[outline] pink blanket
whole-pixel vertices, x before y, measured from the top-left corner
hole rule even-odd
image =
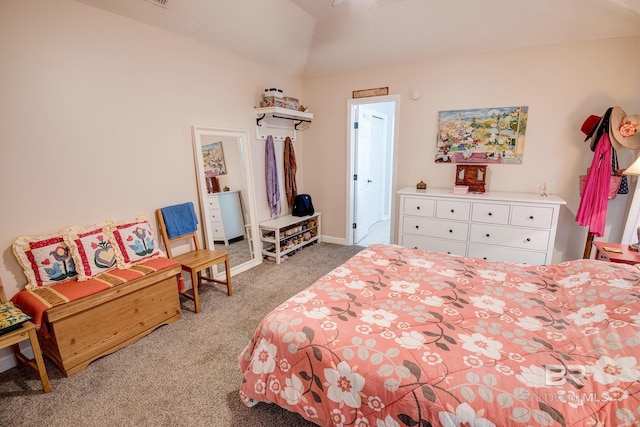
[[[632,266],[592,260],[579,260],[551,266],[524,266],[442,254],[394,246],[372,245],[266,315],[238,361],[244,378],[239,395],[248,406],[270,401],[322,426],[408,426],[639,426],[640,418],[640,270]]]

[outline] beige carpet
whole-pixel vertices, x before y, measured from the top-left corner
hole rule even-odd
[[[299,416],[273,405],[262,403],[252,408],[246,407],[239,399],[238,392],[241,376],[236,359],[248,342],[260,320],[273,308],[358,252],[362,247],[321,243],[304,248],[279,265],[269,262],[233,277],[233,297],[227,297],[222,288],[204,287],[201,292],[202,313],[193,314],[191,301],[182,300],[183,308],[180,321],[160,328],[138,342],[94,362],[85,371],[66,379],[50,360],[46,362],[53,389],[53,393],[43,394],[36,374],[26,368],[15,368],[0,374],[0,425],[5,427],[20,426],[54,427],[61,426],[270,426],[315,426]]]

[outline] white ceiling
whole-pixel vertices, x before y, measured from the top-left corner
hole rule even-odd
[[[640,0],[346,0],[343,5],[332,7],[332,0],[167,0],[166,8],[155,5],[148,0],[75,0],[83,3],[180,34],[247,59],[278,69],[289,75],[309,77],[338,73],[444,56],[619,37],[640,35]]]

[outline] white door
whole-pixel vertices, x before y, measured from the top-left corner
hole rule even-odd
[[[393,142],[389,137],[387,130],[388,123],[386,110],[391,112],[393,118],[395,103],[382,103],[356,104],[352,106],[351,116],[353,121],[351,138],[352,154],[353,185],[352,190],[352,207],[353,243],[358,243],[368,236],[371,227],[383,219],[386,220],[387,236],[379,236],[382,229],[378,226],[374,234],[381,240],[376,243],[388,243],[390,239],[389,221],[391,177],[393,170],[391,163]]]
[[[355,127],[355,132],[356,140],[354,154],[355,152],[354,195],[354,209],[355,217],[354,242],[358,242],[368,234],[369,228],[369,219],[370,193],[369,189],[371,181],[370,176],[371,140],[371,115],[365,112],[364,106],[356,106],[356,115],[357,119]]]
[[[370,227],[377,223],[381,218],[384,206],[383,197],[384,186],[383,161],[385,157],[386,127],[386,119],[379,114],[372,111],[363,106],[365,110],[365,114],[371,118],[367,119],[370,129],[369,154],[369,161],[367,183],[367,195],[368,225]]]

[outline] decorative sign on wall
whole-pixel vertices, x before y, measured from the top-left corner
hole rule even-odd
[[[528,107],[524,106],[510,107],[488,108],[464,110],[440,111],[438,115],[438,130],[436,154],[435,161],[451,163],[484,163],[521,164],[523,159],[526,126],[528,115]]]
[[[376,96],[384,96],[388,95],[388,87],[382,87],[380,88],[374,88],[370,89],[356,90],[352,92],[352,98],[356,99],[357,98],[362,98]]]

